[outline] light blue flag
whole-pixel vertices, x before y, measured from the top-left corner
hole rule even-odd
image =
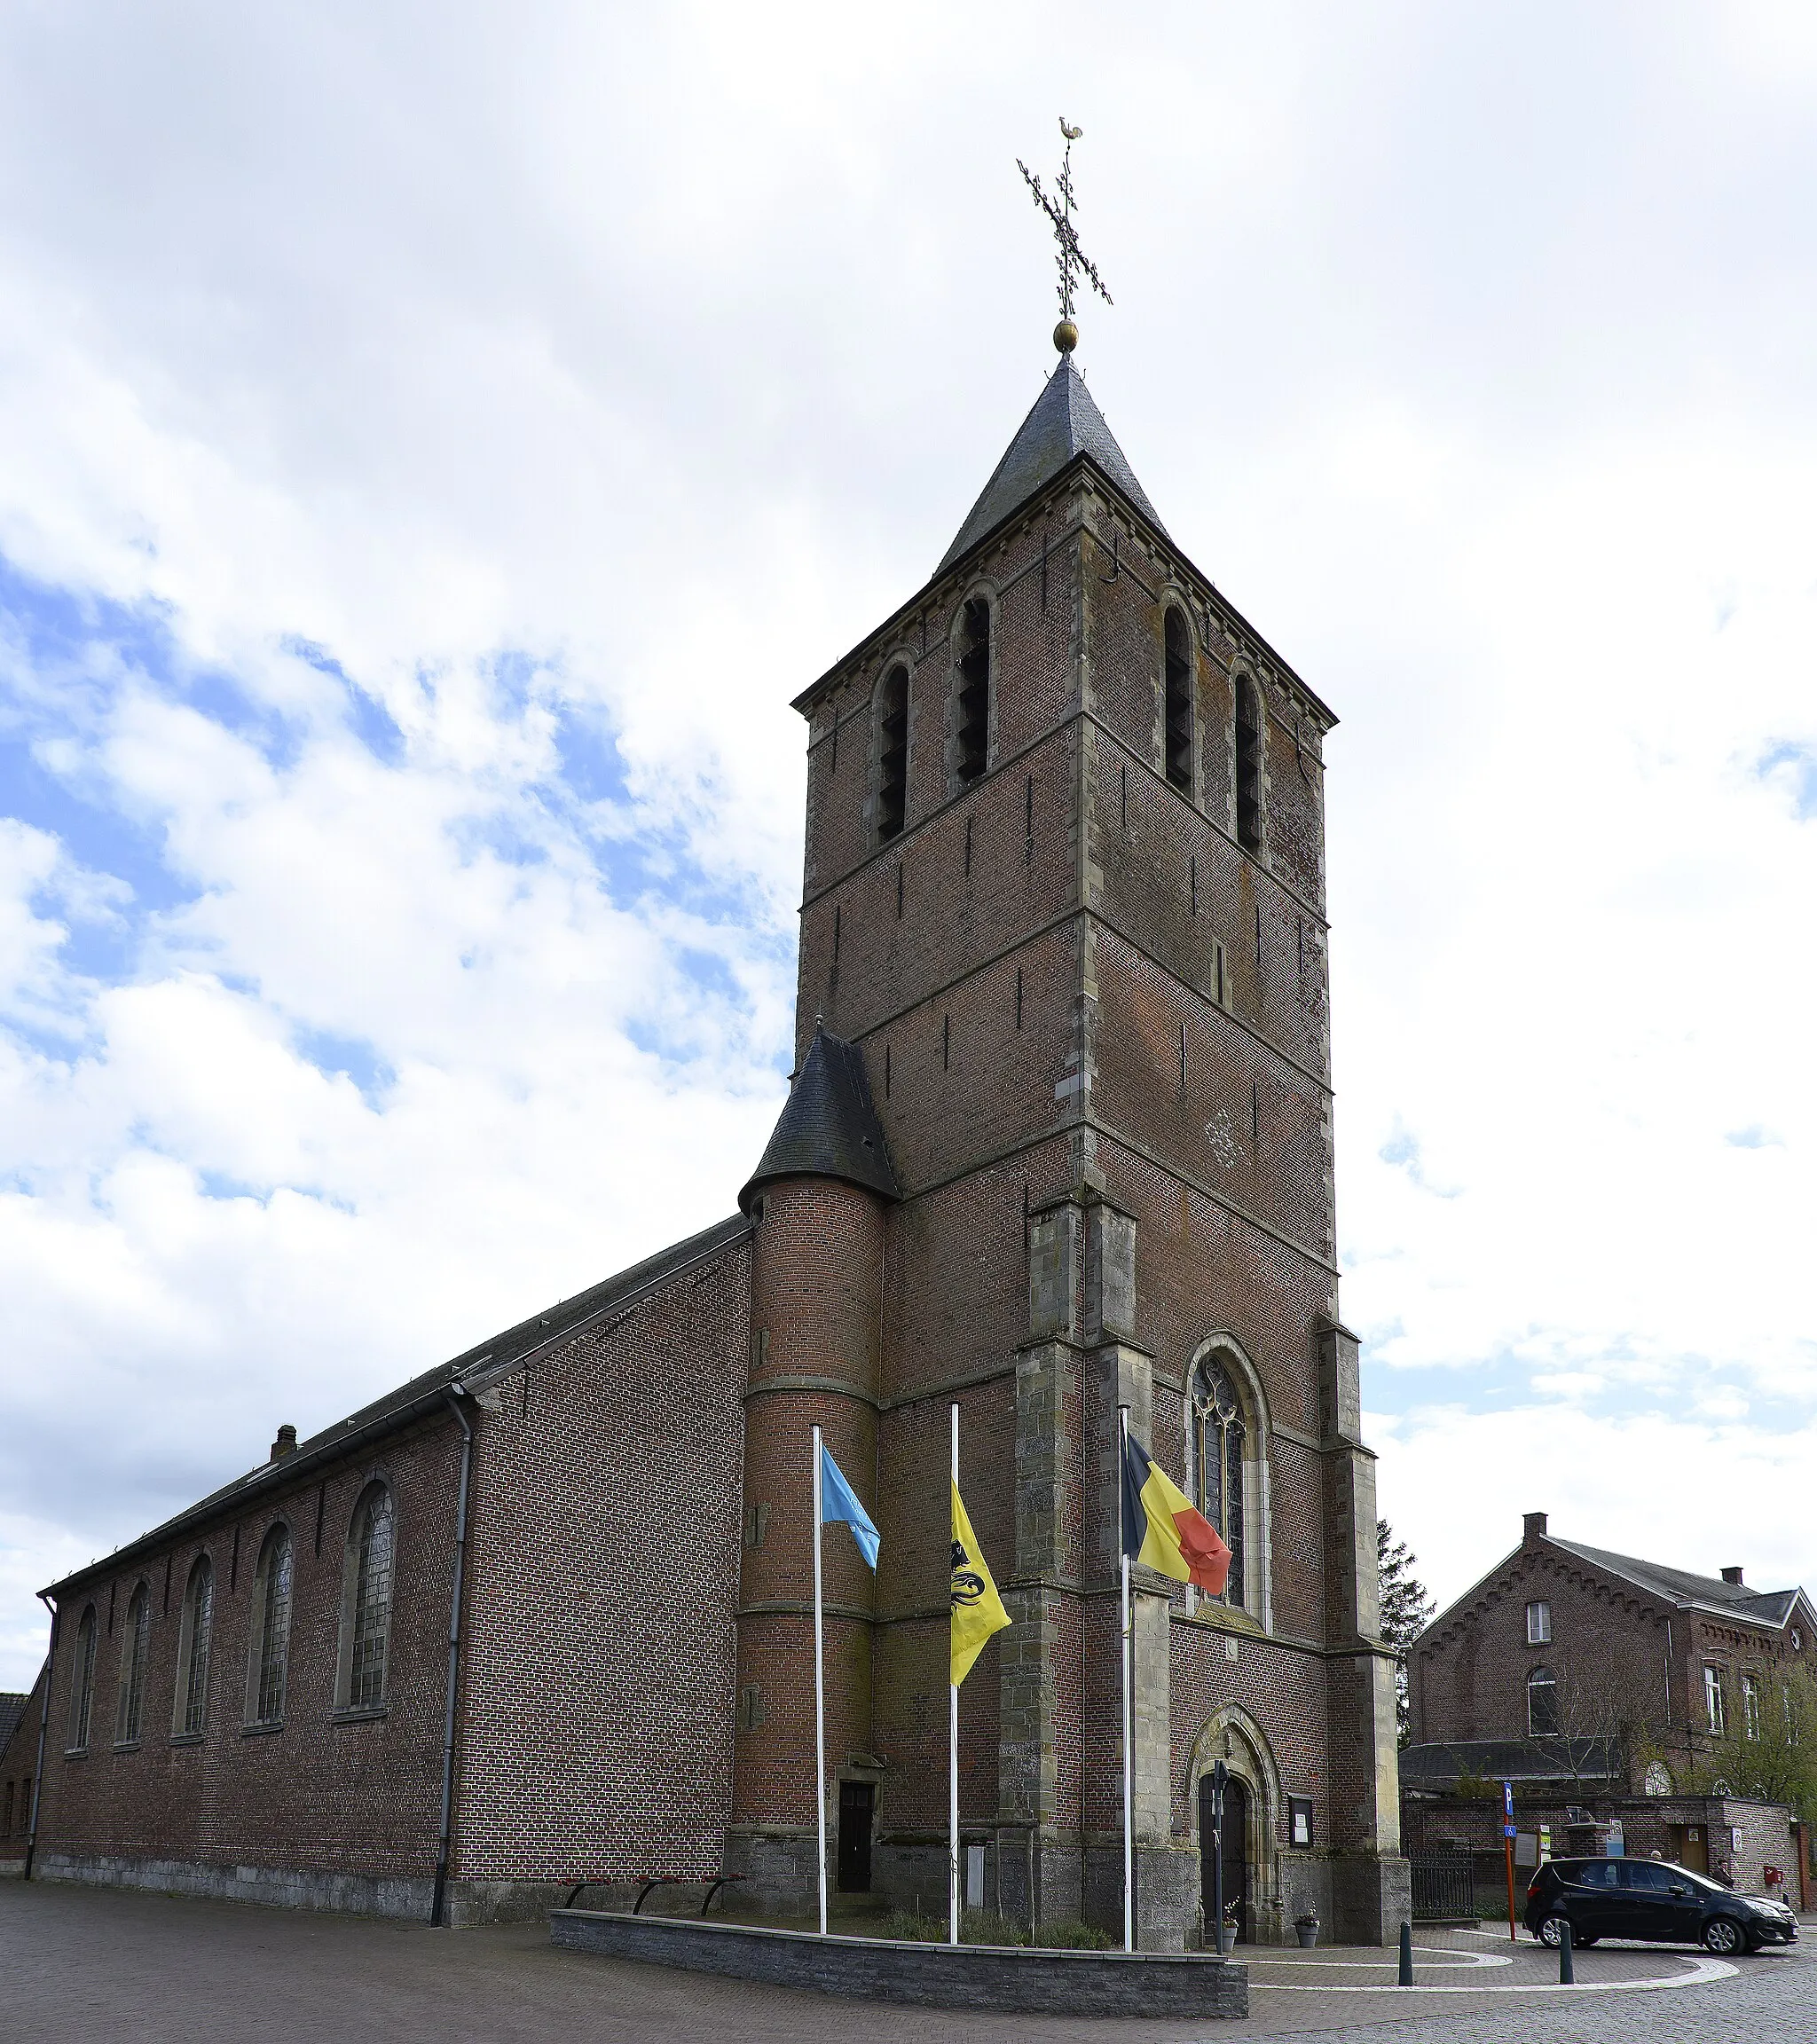
[[[849,1525],[863,1558],[874,1571],[877,1567],[881,1536],[822,1442],[822,1522],[844,1522]]]

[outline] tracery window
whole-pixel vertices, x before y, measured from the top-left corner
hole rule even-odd
[[[348,1634],[346,1703],[354,1708],[374,1707],[383,1702],[394,1567],[394,1506],[389,1490],[381,1483],[373,1485],[358,1510],[350,1546],[350,1607],[347,1611]]]
[[[1529,1734],[1534,1736],[1555,1735],[1559,1729],[1559,1712],[1556,1678],[1544,1665],[1534,1668],[1529,1674],[1526,1682]]]
[[[85,1750],[89,1742],[97,1637],[96,1615],[92,1604],[85,1609],[78,1628],[72,1673],[70,1720],[68,1743],[71,1751]]]
[[[980,596],[966,602],[962,617],[956,705],[955,767],[959,783],[966,786],[984,774],[987,759],[992,655],[990,604]]]
[[[293,1548],[287,1528],[279,1523],[268,1533],[262,1553],[256,1581],[251,1676],[248,1718],[253,1724],[277,1724],[284,1718],[287,1689],[287,1659],[294,1569]]]
[[[211,1562],[203,1555],[193,1564],[185,1594],[178,1661],[177,1727],[180,1735],[196,1736],[205,1729],[212,1631],[213,1578]]]
[[[1164,717],[1166,776],[1171,784],[1190,795],[1192,785],[1193,723],[1192,666],[1190,635],[1184,616],[1178,608],[1169,605],[1164,616]]]
[[[1262,712],[1258,691],[1252,678],[1239,672],[1236,684],[1235,739],[1236,817],[1238,842],[1248,852],[1259,856],[1262,841]]]
[[[903,827],[906,807],[909,676],[907,666],[899,663],[891,668],[882,682],[878,701],[878,766],[877,833],[880,842],[898,837]]]
[[[1231,1560],[1223,1600],[1239,1608],[1245,1603],[1245,1531],[1244,1450],[1247,1438],[1241,1403],[1227,1367],[1215,1356],[1200,1362],[1192,1379],[1192,1416],[1194,1441],[1198,1507],[1231,1549]]]
[[[122,1640],[117,1701],[115,1739],[117,1744],[134,1744],[139,1740],[149,1637],[150,1610],[147,1587],[140,1583],[130,1599]]]

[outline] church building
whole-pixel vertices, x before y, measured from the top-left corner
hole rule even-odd
[[[464,1922],[544,1912],[578,1883],[738,1875],[742,1899],[785,1913],[813,1906],[815,1829],[810,1428],[817,1424],[883,1536],[874,1575],[841,1529],[825,1537],[826,1815],[836,1883],[938,1912],[947,1891],[948,1404],[962,1407],[962,1490],[1013,1623],[988,1644],[962,1691],[960,1813],[971,1894],[1011,1918],[1122,1920],[1117,1411],[1223,1534],[1234,1562],[1217,1599],[1138,1569],[1133,1618],[1137,1918],[1145,1949],[1210,1941],[1209,1773],[1228,1766],[1222,1883],[1246,1940],[1280,1942],[1309,1908],[1338,1942],[1392,1939],[1409,1906],[1398,1831],[1394,1663],[1378,1631],[1373,1459],[1360,1438],[1357,1343],[1338,1317],[1322,753],[1333,713],[1170,538],[1087,389],[1063,326],[1059,363],[929,580],[797,698],[809,750],[794,1081],[773,1138],[721,1223],[456,1356],[307,1441],[281,1428],[268,1460],[138,1541],[54,1585],[50,1684],[28,1736],[32,1874]]]

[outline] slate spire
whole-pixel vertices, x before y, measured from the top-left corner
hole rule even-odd
[[[785,1177],[811,1175],[838,1178],[895,1199],[901,1195],[869,1089],[861,1057],[855,1046],[830,1034],[817,1022],[815,1034],[759,1166],[738,1196],[741,1209],[749,1213],[753,1195],[767,1183]]]
[[[1067,351],[1063,355],[935,572],[940,574],[1018,508],[1078,455],[1088,454],[1116,486],[1158,531],[1166,531]]]

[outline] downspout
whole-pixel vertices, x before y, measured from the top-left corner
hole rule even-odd
[[[446,1886],[450,1855],[460,1627],[473,1432],[457,1395],[445,1393],[447,1404],[461,1427],[463,1437],[458,1499],[449,1631],[439,1834],[430,1925],[445,1927]]]
[[[30,1880],[34,1865],[42,1796],[47,1726],[59,1616],[59,1612],[45,1591],[36,1593],[51,1613],[51,1631],[44,1671],[44,1686],[36,1751],[36,1769],[34,1783],[23,1878]]]

